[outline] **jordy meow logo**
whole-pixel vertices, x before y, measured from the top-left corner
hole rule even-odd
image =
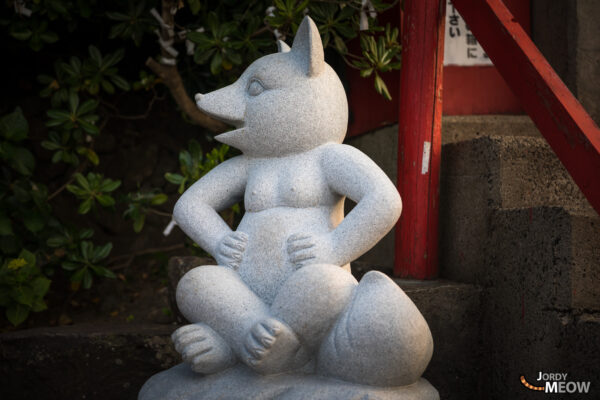
[[[563,393],[572,394],[576,393],[583,394],[588,393],[590,388],[591,382],[587,381],[578,381],[568,380],[568,373],[548,373],[540,371],[535,383],[536,384],[532,384],[527,381],[523,375],[520,376],[521,383],[528,389],[547,393]]]

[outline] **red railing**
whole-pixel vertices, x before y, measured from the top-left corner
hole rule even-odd
[[[401,72],[399,139],[400,144],[398,188],[405,202],[405,208],[397,231],[395,275],[422,279],[433,278],[437,275],[437,201],[439,194],[439,149],[432,146],[439,141],[440,116],[438,110],[441,82],[440,67],[442,60],[439,46],[442,42],[444,1],[424,0],[406,0],[403,27],[403,68]],[[453,0],[453,4],[464,19],[508,85],[520,100],[524,108],[595,210],[600,214],[600,130],[552,68],[501,0]],[[418,146],[431,137],[431,165],[428,177],[419,176],[422,159]],[[423,70],[420,74],[414,71]]]

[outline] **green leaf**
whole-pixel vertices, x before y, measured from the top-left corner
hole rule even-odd
[[[112,249],[112,243],[109,242],[101,246],[97,246],[94,250],[92,258],[94,262],[97,262],[107,257],[110,253]]]
[[[75,262],[69,261],[63,261],[61,264],[63,269],[70,271],[72,271],[78,269],[80,266],[80,264]]]
[[[107,12],[106,15],[109,19],[117,21],[122,21],[122,22],[126,21],[130,21],[130,16],[126,14],[118,12]]]
[[[88,260],[92,257],[93,253],[93,246],[92,242],[88,241],[82,241],[80,244],[80,248],[82,257],[86,260]]]
[[[93,149],[87,148],[85,152],[85,154],[88,159],[93,165],[97,166],[99,163],[99,158],[97,154]]]
[[[187,0],[188,4],[193,15],[197,15],[201,8],[201,4],[200,0]]]
[[[32,174],[35,167],[35,160],[33,156],[30,151],[25,148],[21,147],[16,147],[11,157],[11,165],[15,170],[24,175],[28,176]]]
[[[89,192],[91,190],[87,179],[80,173],[75,173],[73,176],[79,185],[84,189]]]
[[[46,140],[41,142],[41,146],[46,149],[52,151],[57,150],[61,148],[61,145],[55,142],[54,142]]]
[[[151,202],[152,205],[160,205],[164,203],[168,200],[168,196],[165,194],[163,192],[152,197]]]
[[[14,289],[11,292],[11,297],[20,304],[25,305],[30,307],[33,303],[35,295],[33,289],[28,286],[20,286],[12,288]]]
[[[37,312],[43,311],[47,309],[47,306],[44,300],[39,298],[37,299],[35,299],[33,304],[30,311]]]
[[[83,115],[87,114],[96,109],[98,105],[98,101],[90,99],[89,99],[84,102],[80,106],[78,111],[79,115]]]
[[[120,24],[113,25],[110,30],[109,35],[108,34],[109,39],[113,39],[118,37],[124,33],[128,26],[126,23],[118,23]]]
[[[99,66],[102,64],[102,57],[100,51],[95,46],[91,45],[88,48],[88,49],[90,56],[95,63]]]
[[[6,309],[6,316],[9,321],[15,326],[19,325],[26,320],[30,312],[30,308],[24,305],[20,304],[14,304]]]
[[[134,232],[139,233],[143,228],[145,221],[145,214],[141,214],[134,218],[133,226]]]
[[[376,73],[375,78],[375,89],[376,89],[378,93],[382,94],[387,100],[391,100],[392,98],[388,90],[386,85],[382,79]]]
[[[72,193],[79,197],[84,197],[88,195],[88,191],[85,190],[75,185],[69,184],[66,187],[67,190]]]
[[[80,230],[79,237],[82,239],[87,239],[92,237],[94,233],[93,229],[89,228],[81,231]]]
[[[34,211],[31,211],[26,213],[23,217],[23,222],[26,228],[33,233],[37,233],[43,229],[45,225],[45,221],[39,213]]]
[[[368,68],[360,71],[360,76],[364,78],[368,77],[373,73],[374,69],[372,68]]]
[[[90,210],[92,206],[93,202],[93,198],[89,198],[82,202],[78,208],[78,213],[83,214],[87,214]]]
[[[70,110],[72,114],[76,114],[79,104],[79,98],[78,94],[74,91],[69,92],[69,102]]]
[[[110,94],[114,94],[115,90],[114,86],[108,81],[108,80],[104,79],[101,81],[101,85],[104,90],[108,93]]]
[[[107,207],[111,206],[115,204],[115,201],[113,197],[109,195],[103,194],[99,195],[97,195],[96,198],[101,205],[105,207]]]
[[[218,75],[221,69],[222,61],[222,57],[221,53],[217,52],[213,57],[211,61],[210,68],[211,73],[214,75]]]
[[[19,31],[11,30],[10,35],[16,39],[19,40],[24,41],[29,39],[32,35],[32,31],[27,29],[28,30]]]
[[[90,271],[86,268],[84,273],[83,276],[83,286],[85,289],[89,289],[92,285],[93,279],[93,277]]]
[[[75,272],[70,278],[71,282],[81,282],[86,271],[87,271],[87,267],[83,267]]]
[[[93,135],[96,135],[100,133],[100,129],[95,125],[88,122],[82,119],[79,119],[78,122],[82,129],[86,132]]]
[[[104,59],[103,67],[106,68],[116,65],[120,60],[124,57],[125,53],[123,49],[119,49],[113,53],[107,55]]]
[[[105,179],[100,187],[100,191],[105,192],[111,192],[115,190],[121,185],[121,181],[117,180]]]
[[[130,86],[128,82],[122,77],[119,75],[114,75],[110,77],[111,81],[119,88],[124,91],[128,91],[130,90]]]
[[[194,61],[198,64],[203,64],[207,62],[213,55],[215,53],[216,49],[212,49],[206,50],[206,51],[200,48],[197,48],[194,53]]]
[[[13,112],[4,116],[0,120],[0,135],[9,140],[14,141],[20,141],[27,138],[29,126],[27,121],[23,115],[19,106]]]
[[[96,266],[92,266],[92,269],[96,275],[108,278],[116,278],[116,276],[113,272],[108,269],[104,267]]]
[[[166,173],[165,175],[165,179],[169,182],[177,185],[181,184],[185,179],[182,175],[175,173]]]
[[[46,245],[53,248],[60,247],[66,244],[68,239],[64,236],[60,235],[50,236],[46,241]]]
[[[71,115],[69,112],[62,110],[48,110],[46,114],[48,114],[46,115],[54,120],[60,121],[59,122],[59,124],[67,121],[71,119]],[[49,125],[50,121],[47,124],[47,126],[55,126],[53,125]]]
[[[57,40],[58,42],[59,36],[54,32],[50,31],[46,31],[40,35],[41,40],[47,43],[55,43]]]
[[[31,282],[31,287],[33,291],[34,294],[39,298],[43,298],[46,294],[49,289],[51,282],[52,281],[42,276],[40,276],[36,278]]]
[[[32,253],[29,251],[25,249],[23,249],[19,254],[19,258],[24,258],[22,259],[26,260],[28,266],[31,266],[36,265],[36,256]]]

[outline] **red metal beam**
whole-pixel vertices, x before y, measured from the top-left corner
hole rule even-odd
[[[453,0],[454,5],[466,22],[511,89],[521,101],[524,108],[596,211],[600,214],[600,130],[591,118],[561,80],[501,0]]]
[[[403,213],[396,228],[395,265],[394,272],[396,276],[424,279],[437,277],[438,268],[438,239],[439,183],[441,145],[441,115],[442,111],[441,96],[443,63],[445,3],[443,0],[405,0],[404,6],[402,43],[403,47],[403,64],[400,78],[399,109],[398,188],[403,200]]]

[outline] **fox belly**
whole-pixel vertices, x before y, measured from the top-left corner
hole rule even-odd
[[[296,269],[294,265],[288,261],[286,241],[290,235],[298,233],[307,233],[316,234],[325,233],[333,229],[330,207],[299,208],[289,207],[277,207],[256,212],[246,212],[236,231],[248,234],[248,243],[241,263],[238,272],[243,281],[267,304],[271,304],[281,286]]]

